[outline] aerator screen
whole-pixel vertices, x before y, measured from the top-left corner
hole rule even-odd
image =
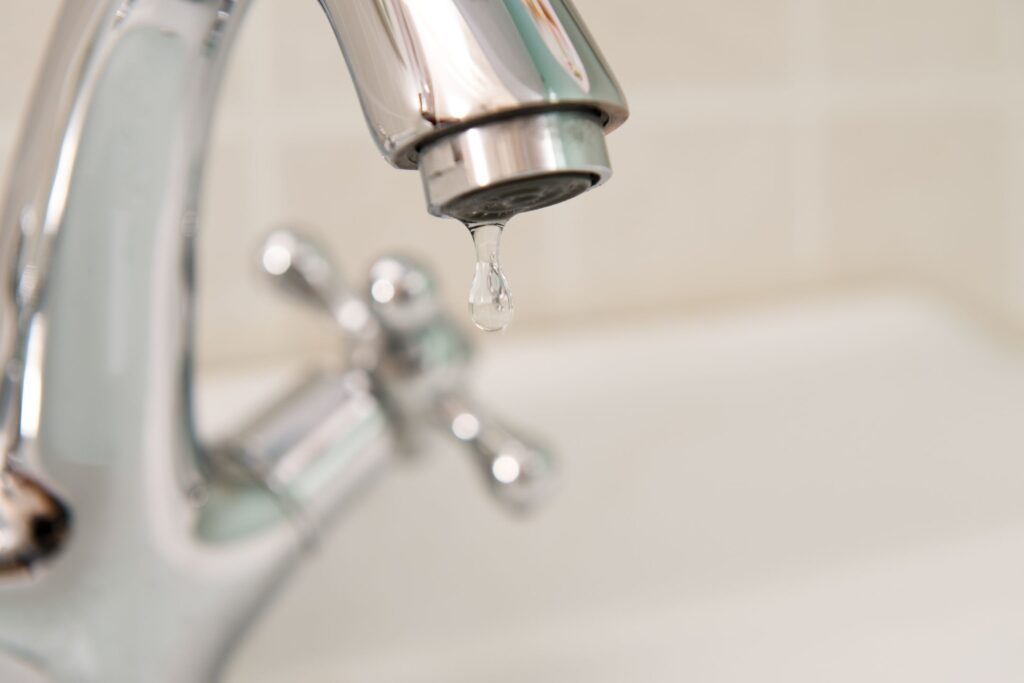
[[[565,172],[538,175],[499,183],[466,193],[442,206],[442,213],[467,223],[504,222],[516,214],[550,206],[572,198],[588,190],[596,180],[591,174],[577,172]]]

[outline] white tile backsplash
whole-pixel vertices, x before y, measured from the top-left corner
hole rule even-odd
[[[632,119],[608,139],[616,175],[607,185],[570,203],[515,219],[505,239],[504,255],[517,298],[516,334],[626,313],[675,309],[708,301],[761,295],[764,291],[887,274],[944,288],[1024,328],[1024,6],[1017,0],[720,0],[651,1],[577,0],[576,4],[629,95]],[[213,138],[200,235],[200,358],[206,363],[324,348],[336,342],[331,326],[275,295],[255,271],[255,252],[265,230],[282,223],[306,224],[328,245],[351,280],[359,283],[372,256],[394,249],[419,256],[434,267],[450,306],[461,316],[471,268],[472,248],[461,227],[426,215],[417,174],[395,171],[381,160],[365,129],[343,61],[315,1],[256,0],[230,66]],[[0,161],[7,168],[20,121],[58,3],[54,0],[9,0],[0,11]]]
[[[857,0],[822,0],[825,9],[828,63],[835,78],[884,80],[998,71],[1003,57],[1002,24],[1005,19],[1003,0]]]
[[[788,68],[789,0],[667,0],[625,3],[612,0],[582,0],[575,3],[588,27],[622,83],[634,87],[674,88],[681,86],[745,86],[769,83],[778,84],[786,78]]]
[[[1007,212],[1009,128],[1001,113],[983,108],[977,111],[934,112],[927,116],[902,113],[836,119],[830,129],[831,174],[829,187],[840,266],[853,271],[881,269],[900,270],[960,288],[971,294],[996,297],[1005,289],[1006,268],[1001,267],[1008,248]]]

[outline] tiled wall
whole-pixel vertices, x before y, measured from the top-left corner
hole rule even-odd
[[[616,175],[608,185],[571,203],[515,219],[505,241],[505,260],[517,297],[516,334],[611,316],[670,310],[859,278],[902,277],[933,286],[1011,322],[1024,322],[1024,1],[1008,0],[576,0],[631,99],[632,119],[609,139]],[[333,343],[329,325],[275,297],[254,272],[254,251],[264,230],[280,221],[307,224],[329,243],[349,276],[358,281],[372,255],[394,248],[421,255],[436,268],[451,304],[461,313],[471,268],[472,248],[461,226],[425,215],[417,174],[394,171],[379,159],[359,115],[341,58],[315,1],[262,0],[256,2],[231,69],[212,154],[201,247],[201,353],[206,361],[289,352]],[[7,0],[0,12],[0,158],[6,159],[56,0]]]

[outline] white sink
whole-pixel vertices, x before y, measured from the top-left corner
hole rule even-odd
[[[529,520],[510,519],[491,503],[464,454],[438,446],[433,456],[390,472],[333,528],[252,633],[226,679],[232,683],[344,681],[403,683],[671,681],[1024,681],[1024,353],[932,300],[896,291],[844,295],[661,323],[623,324],[532,340],[491,342],[476,379],[492,405],[517,422],[547,435],[564,460],[563,491],[547,509]],[[261,380],[224,375],[212,384],[207,402],[227,406]]]

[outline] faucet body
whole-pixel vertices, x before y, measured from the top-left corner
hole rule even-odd
[[[359,297],[316,289],[323,270],[307,269],[300,279],[345,331],[361,340],[348,371],[312,380],[225,447],[199,443],[193,423],[191,333],[198,202],[209,124],[227,56],[250,0],[68,0],[60,14],[14,164],[0,231],[0,647],[59,681],[197,681],[215,678],[232,646],[305,547],[312,530],[337,511],[408,439],[409,424],[419,420],[453,430],[484,460],[500,456],[483,436],[489,425],[459,398],[459,372],[425,366],[414,342],[441,319],[417,298],[366,304],[369,318],[352,315]],[[320,0],[345,55],[372,135],[387,160],[399,169],[421,169],[429,212],[470,219],[539,208],[598,184],[611,174],[602,136],[627,117],[621,93],[570,4],[562,0]],[[392,291],[408,291],[409,268],[401,269]],[[446,355],[461,369],[464,352]],[[285,250],[290,266],[302,252]],[[464,348],[454,335],[450,349]]]

